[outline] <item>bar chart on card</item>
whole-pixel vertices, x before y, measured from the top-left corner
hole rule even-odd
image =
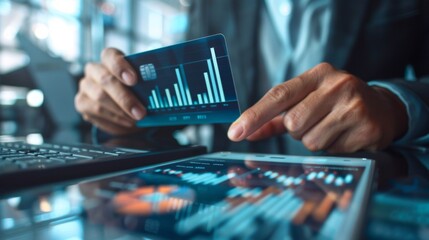
[[[161,90],[158,85],[153,89],[151,89],[151,94],[148,98],[149,106],[148,104],[148,109],[157,109],[177,107],[201,105],[206,104],[223,103],[227,102],[225,96],[216,54],[214,48],[210,48],[211,59],[201,60],[204,64],[207,63],[207,71],[205,71],[200,75],[198,80],[206,87],[205,91],[198,93],[192,97],[190,87],[193,87],[188,83],[188,79],[184,69],[184,64],[180,64],[177,66],[172,66],[170,70],[176,74],[176,82],[173,82],[171,86]],[[190,65],[196,64],[196,62],[188,63]],[[140,68],[147,69],[149,67],[144,66]],[[141,74],[145,76],[145,73]]]
[[[195,40],[130,56],[126,58],[139,73],[140,81],[133,89],[137,96],[145,105],[148,111],[147,117],[136,124],[140,126],[154,126],[211,123],[224,123],[234,121],[240,114],[225,41],[222,35],[215,35],[209,37]]]

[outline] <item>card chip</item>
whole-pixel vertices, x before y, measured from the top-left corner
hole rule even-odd
[[[157,77],[156,71],[154,65],[151,63],[147,64],[144,64],[140,66],[140,71],[142,78],[144,81],[148,81],[155,80]]]

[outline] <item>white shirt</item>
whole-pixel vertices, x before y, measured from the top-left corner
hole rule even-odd
[[[267,75],[272,87],[288,79],[298,75],[313,67],[322,61],[325,47],[327,43],[332,12],[331,4],[331,0],[265,0],[265,9],[261,17],[260,42],[260,49]]]

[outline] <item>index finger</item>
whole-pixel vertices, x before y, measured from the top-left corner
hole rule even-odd
[[[101,56],[101,60],[104,66],[118,79],[126,85],[131,86],[137,83],[137,78],[136,74],[130,64],[125,60],[124,55],[120,50],[113,48],[107,48],[102,51]]]
[[[233,141],[241,141],[250,135],[267,122],[269,121],[296,104],[306,97],[308,94],[316,89],[318,82],[318,76],[310,71],[308,71],[300,76],[299,76],[281,84],[271,89],[254,105],[245,111],[231,126],[228,132],[228,137]]]

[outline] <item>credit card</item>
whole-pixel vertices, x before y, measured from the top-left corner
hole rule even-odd
[[[138,127],[167,126],[193,124],[224,123],[231,123],[239,117],[240,112],[225,39],[222,34],[218,34],[173,45],[149,51],[126,56],[125,59],[131,64],[138,76],[138,83],[130,88],[147,109],[147,114],[144,119],[137,122]]]

